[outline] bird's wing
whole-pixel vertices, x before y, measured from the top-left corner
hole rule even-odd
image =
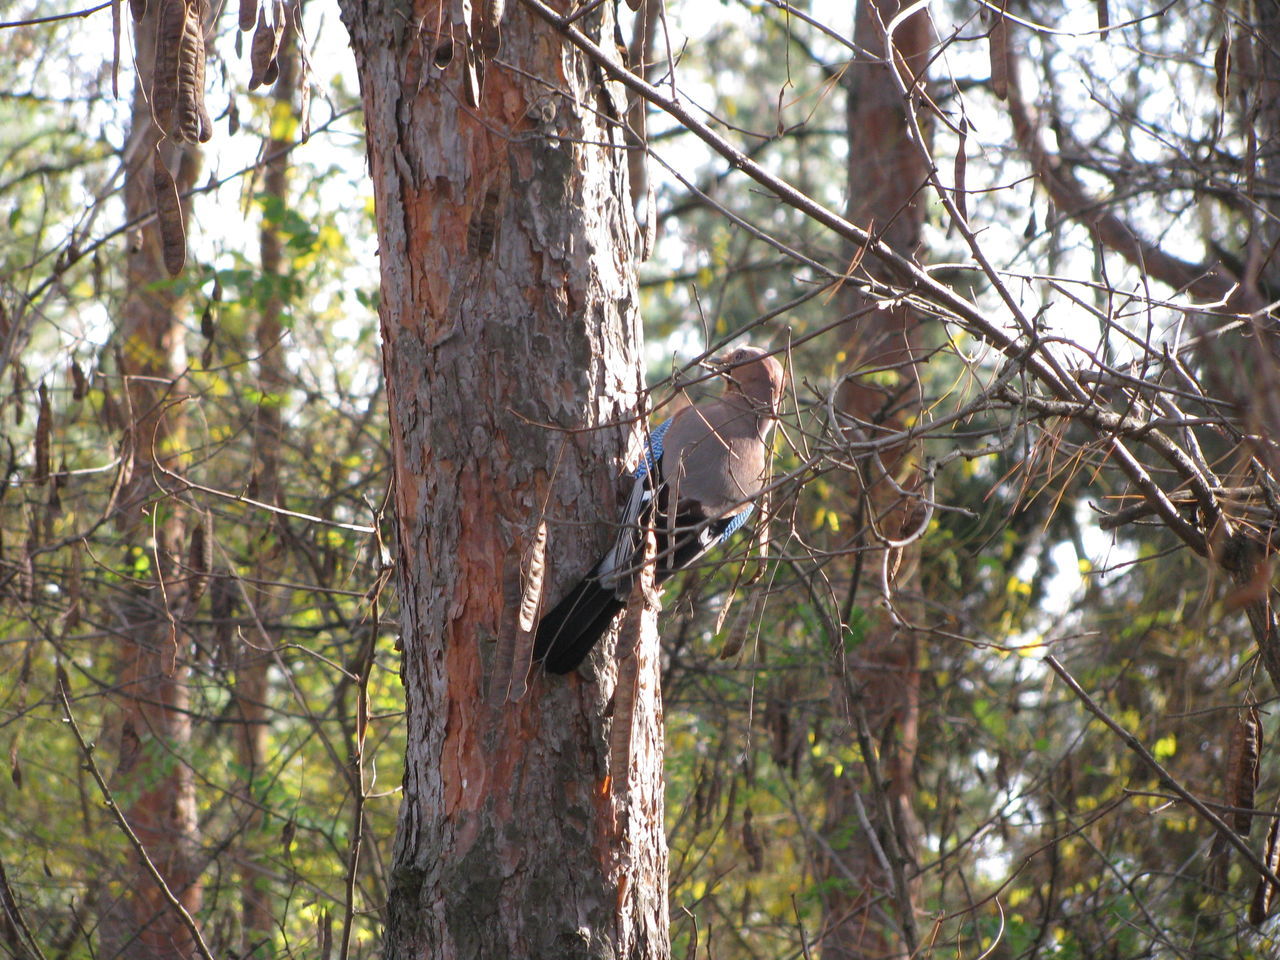
[[[646,507],[651,502],[663,480],[661,469],[664,440],[673,418],[669,418],[651,432],[644,455],[633,474],[633,484],[626,504],[620,517],[618,533],[613,545],[597,566],[594,574],[605,589],[619,590],[624,596],[630,589],[630,575],[634,570],[636,553],[639,548],[640,518]]]

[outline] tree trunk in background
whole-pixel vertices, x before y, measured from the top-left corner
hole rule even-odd
[[[861,574],[846,610],[856,606],[867,614],[865,635],[855,644],[847,633],[836,653],[836,715],[846,718],[855,751],[874,754],[878,777],[850,765],[840,775],[828,774],[824,835],[829,849],[822,949],[824,960],[907,955],[915,950],[916,862],[919,828],[914,811],[913,771],[916,753],[919,685],[917,637],[895,622],[879,598],[883,553],[870,535],[863,542],[871,549],[854,568]],[[925,207],[926,164],[909,137],[903,95],[887,63],[855,59],[848,69],[849,220],[870,230],[906,256],[918,254]],[[920,395],[912,363],[916,352],[918,315],[900,305],[864,310],[870,301],[855,292],[845,296],[845,308],[856,315],[848,349],[850,370],[874,373],[846,383],[838,400],[853,433],[874,440],[879,428],[899,430],[920,413]],[[872,516],[883,535],[896,539],[920,522],[916,511],[872,465],[864,470],[860,513],[863,524]],[[894,34],[900,56],[899,73],[907,81],[924,73],[933,36],[928,15],[919,12],[900,25]],[[898,5],[891,1],[859,3],[854,36],[858,48],[880,54],[885,48],[884,26],[898,13]],[[917,565],[913,547],[890,554],[894,605],[911,619]],[[905,487],[911,487],[916,457],[913,449],[901,449],[883,456],[884,471]],[[877,268],[868,256],[860,266],[874,274]]]
[[[581,673],[558,679],[534,669],[524,690],[528,652],[513,654],[518,603],[539,521],[549,528],[544,610],[593,564],[609,536],[624,456],[636,441],[642,346],[632,256],[634,233],[620,120],[626,99],[553,33],[512,4],[502,24],[502,63],[487,61],[451,5],[418,7],[412,20],[394,2],[343,2],[360,75],[380,242],[382,338],[392,427],[408,743],[399,830],[394,849],[385,951],[387,958],[664,957],[669,952],[656,643],[650,614],[638,648],[639,676],[607,719],[616,677],[610,658],[595,653]],[[608,736],[633,692],[636,718],[628,761],[610,774]],[[604,4],[577,22],[596,36],[613,37],[612,5]],[[477,106],[468,105],[466,74],[479,59],[485,84]]]
[[[264,797],[255,795],[268,771],[268,668],[280,634],[275,625],[282,622],[289,606],[287,592],[270,585],[285,579],[280,529],[274,522],[262,539],[254,567],[253,616],[263,629],[254,633],[254,642],[238,645],[234,693],[237,713],[236,748],[245,779],[240,835],[242,948],[247,956],[267,956],[275,928],[269,871],[262,864],[268,853],[263,844],[278,847],[277,837],[262,834]],[[281,407],[290,384],[284,362],[282,304],[278,295],[271,295],[263,305],[256,327],[259,387],[262,397],[255,411],[254,435],[253,498],[284,507],[280,481],[279,449],[283,439]],[[275,61],[279,70],[272,97],[274,108],[292,111],[297,84],[297,41],[290,14]],[[268,138],[261,191],[287,205],[291,140]],[[260,233],[260,263],[263,276],[278,276],[284,272],[283,240],[272,222],[265,222]]]
[[[183,318],[186,303],[169,284],[157,228],[153,220],[133,232],[126,258],[126,296],[117,320],[116,341],[127,409],[117,519],[125,552],[118,564],[136,578],[119,603],[116,709],[109,732],[119,751],[111,783],[115,800],[171,891],[192,915],[202,900],[194,777],[187,758],[191,733],[187,653],[191,643],[184,624],[195,583],[184,568],[186,543],[182,506],[166,494],[163,471],[181,473],[186,431],[176,381],[185,364]],[[193,938],[131,849],[116,899],[103,918],[104,955],[151,960],[195,956]],[[199,169],[199,152],[160,140],[146,93],[153,68],[155,7],[135,26],[138,76],[133,99],[131,135],[124,188],[126,219],[131,222],[154,212],[153,160],[158,149],[175,181],[179,195],[193,186]]]

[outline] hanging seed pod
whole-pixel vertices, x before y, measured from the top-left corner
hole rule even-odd
[[[1227,804],[1238,809],[1232,815],[1232,825],[1236,832],[1245,837],[1249,834],[1253,818],[1251,812],[1255,806],[1255,796],[1259,778],[1259,762],[1261,746],[1261,730],[1259,710],[1252,703],[1247,710],[1238,712],[1233,726],[1229,748],[1226,790]]]
[[[112,95],[114,99],[119,99],[119,84],[120,42],[122,30],[121,0],[113,0],[111,5],[112,11],[112,71],[111,75],[112,85]]]
[[[166,269],[171,276],[175,277],[182,272],[186,258],[185,233],[180,202],[174,182],[158,151],[154,154],[153,173],[153,187],[155,194],[157,219],[160,232],[163,258]]]
[[[207,510],[201,515],[200,522],[191,529],[188,545],[187,565],[190,571],[189,608],[193,608],[205,591],[208,584],[209,574],[213,564],[213,542],[211,514]]]
[[[185,5],[185,15],[178,69],[178,87],[174,139],[189,142],[207,142],[212,135],[212,122],[204,102],[206,71],[206,57],[203,28],[202,2],[197,1]]]
[[[521,632],[528,633],[534,629],[541,601],[543,580],[545,568],[545,551],[547,540],[547,527],[545,521],[538,524],[529,556],[523,592],[520,603],[518,625]]]
[[[35,469],[33,479],[37,485],[48,482],[50,471],[50,461],[49,448],[52,420],[51,407],[46,386],[42,380],[38,388],[39,403],[37,424],[35,435]]]
[[[750,860],[749,871],[755,873],[762,872],[764,865],[764,853],[763,846],[753,826],[753,812],[749,803],[744,809],[742,819],[742,834],[743,848]]]
[[[966,151],[966,142],[969,125],[968,119],[962,117],[958,127],[958,141],[954,165],[954,203],[963,220],[968,220],[966,183],[967,158]]]
[[[12,740],[9,753],[11,772],[11,779],[18,791],[22,789],[23,781],[19,751],[19,738],[16,734]]]
[[[252,90],[265,83],[269,83],[268,72],[275,62],[282,30],[281,26],[268,23],[265,8],[260,8],[258,16],[257,27],[253,36],[250,53],[251,76],[248,89]]]
[[[988,37],[990,62],[992,92],[1001,100],[1006,100],[1008,93],[1009,62],[1008,47],[1008,28],[1006,20],[1002,13],[997,13]]]
[[[1215,91],[1220,100],[1226,101],[1228,93],[1230,77],[1232,70],[1232,36],[1229,28],[1221,40],[1214,57]]]
[[[161,4],[157,14],[156,43],[151,95],[153,116],[160,129],[167,132],[173,128],[175,107],[178,103],[179,69],[187,15],[185,0],[158,0]]]
[[[25,417],[25,406],[20,397],[25,392],[27,381],[24,366],[20,363],[14,363],[12,379],[12,397],[14,408],[14,423],[18,426],[24,425]]]
[[[61,460],[59,470],[52,473],[47,502],[48,511],[46,519],[50,532],[49,536],[52,540],[52,528],[54,520],[61,512],[62,507],[60,493],[70,480],[65,458]]]
[[[1249,922],[1256,927],[1261,926],[1271,912],[1277,887],[1266,877],[1260,877],[1249,910]],[[1267,836],[1263,859],[1264,863],[1274,875],[1280,867],[1280,819],[1273,819]]]
[[[241,32],[247,32],[253,29],[259,17],[260,0],[240,0],[238,12],[238,27]]]

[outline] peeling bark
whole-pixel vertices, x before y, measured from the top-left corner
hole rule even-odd
[[[652,614],[643,633],[637,726],[629,771],[609,771],[608,710],[616,677],[605,643],[580,675],[551,679],[535,668],[522,700],[492,688],[513,666],[494,663],[518,617],[520,566],[544,518],[549,530],[544,609],[596,559],[610,533],[600,515],[613,513],[624,455],[638,443],[641,343],[631,245],[634,230],[621,128],[625,99],[603,74],[517,5],[504,15],[502,59],[486,62],[478,107],[468,107],[463,49],[473,27],[454,6],[422,5],[410,16],[392,2],[343,3],[361,81],[376,202],[382,273],[381,321],[394,462],[408,743],[402,806],[394,853],[385,952],[388,957],[665,957],[668,952],[661,776],[661,723]],[[612,36],[611,7],[606,4],[582,19],[583,27]]]

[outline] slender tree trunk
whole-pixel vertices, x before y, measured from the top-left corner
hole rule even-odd
[[[854,648],[846,635],[836,652],[835,700],[861,755],[872,758],[861,771],[850,766],[839,776],[828,774],[824,832],[829,849],[824,914],[823,956],[827,960],[908,955],[919,945],[914,931],[917,890],[914,878],[919,829],[914,810],[913,774],[917,744],[919,685],[917,638],[876,598],[881,591],[883,547],[870,535],[864,545],[873,549],[856,565],[850,605],[869,613],[865,634]],[[904,98],[888,63],[855,59],[848,69],[849,219],[873,231],[905,255],[918,254],[925,204],[926,167],[917,147],[908,138]],[[878,372],[846,383],[839,398],[850,431],[872,440],[878,428],[900,429],[919,411],[920,397],[914,366],[919,316],[901,306],[870,308],[865,297],[849,294],[844,304],[856,317],[849,352],[852,369]],[[920,521],[911,501],[902,499],[886,476],[909,488],[915,473],[915,450],[901,448],[882,457],[882,466],[868,463],[858,490],[864,524],[871,518],[882,535],[895,540]],[[894,32],[900,59],[896,69],[907,82],[924,71],[933,36],[928,15],[918,12]],[[859,3],[854,38],[860,50],[885,51],[885,26],[900,9],[891,1]],[[916,586],[914,549],[889,551],[893,607],[910,619]],[[876,272],[867,257],[861,267]]]
[[[549,526],[544,609],[593,564],[610,533],[600,518],[614,514],[622,459],[637,437],[641,344],[631,252],[634,233],[620,120],[626,101],[595,69],[515,3],[505,12],[500,62],[484,58],[479,33],[453,6],[421,5],[411,19],[396,3],[346,1],[343,6],[361,81],[380,242],[382,335],[392,430],[408,737],[404,790],[392,872],[385,951],[388,958],[665,957],[668,952],[661,772],[662,738],[652,617],[647,615],[635,662],[640,669],[608,717],[617,675],[603,651],[568,679],[527,672],[528,646],[517,642],[517,607],[531,569],[539,521]],[[610,771],[609,732],[635,713],[625,763]],[[578,22],[594,33],[612,37],[612,6],[604,3]],[[484,92],[473,99],[466,75],[481,63]]]
[[[119,602],[116,708],[110,731],[119,753],[111,784],[117,803],[166,884],[190,914],[202,903],[194,778],[188,760],[190,733],[186,619],[193,581],[182,568],[186,543],[183,510],[165,491],[164,471],[179,473],[185,443],[183,414],[176,400],[178,373],[185,365],[183,342],[185,302],[168,283],[157,226],[152,221],[135,230],[125,259],[126,295],[117,322],[118,356],[128,411],[117,519],[126,551],[120,565],[135,576],[132,588]],[[102,922],[106,955],[151,959],[195,956],[193,938],[132,850],[117,900],[112,901]],[[157,152],[173,176],[179,195],[194,184],[199,168],[199,152],[160,140],[146,92],[153,67],[155,11],[136,24],[138,80],[134,90],[131,138],[124,189],[126,216],[130,222],[154,212],[153,163]]]
[[[264,797],[254,796],[257,783],[268,771],[268,668],[274,657],[268,647],[279,643],[277,625],[287,612],[288,598],[279,588],[268,585],[283,580],[283,552],[279,530],[274,524],[263,536],[255,560],[254,617],[263,626],[254,643],[239,645],[234,691],[237,713],[236,748],[246,781],[240,786],[245,795],[240,832],[242,949],[250,956],[269,956],[263,945],[271,942],[275,928],[269,871],[263,869],[263,841],[277,842],[262,835]],[[283,437],[281,406],[290,383],[284,363],[282,301],[274,294],[264,302],[256,324],[259,386],[262,398],[255,411],[253,485],[256,500],[284,507],[281,489],[279,452]],[[289,19],[275,60],[279,71],[272,98],[275,104],[292,112],[297,83],[297,38]],[[262,192],[287,205],[291,141],[271,137],[267,139]],[[259,250],[263,276],[281,276],[285,266],[283,242],[277,226],[268,222],[261,228]]]

